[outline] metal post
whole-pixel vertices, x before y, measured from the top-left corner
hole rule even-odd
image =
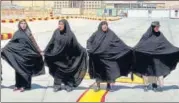
[[[104,17],[105,17],[105,21],[106,19],[106,13]],[[105,11],[106,9],[106,3],[105,5]]]
[[[11,4],[10,9],[12,14],[12,0],[11,0]],[[11,15],[11,14],[10,13],[10,15]]]
[[[33,0],[32,1],[32,8],[33,6]]]
[[[45,0],[43,2],[43,13],[45,17],[45,10],[46,12],[45,7]]]
[[[11,0],[11,7],[13,4],[13,0]]]
[[[43,6],[45,10],[45,0],[43,2]]]

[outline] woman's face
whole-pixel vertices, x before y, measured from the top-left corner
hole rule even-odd
[[[160,26],[155,26],[154,29],[155,32],[159,32],[159,30]]]
[[[27,26],[26,22],[22,21],[20,24],[20,28],[23,30],[24,30],[28,27]]]
[[[64,29],[64,23],[63,22],[59,22],[59,27],[60,31],[63,31]]]
[[[105,32],[107,31],[108,27],[105,23],[103,26],[102,24],[102,31]]]

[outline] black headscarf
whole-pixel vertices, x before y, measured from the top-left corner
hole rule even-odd
[[[21,20],[18,25],[18,29],[19,28],[15,33],[13,37],[9,42],[3,49],[2,54],[2,58],[6,60],[15,70],[17,72],[25,78],[26,78],[26,75],[30,76],[32,75],[36,75],[45,74],[45,72],[43,60],[42,56],[40,54],[34,45],[29,37],[30,34],[31,36],[31,32],[30,29],[27,24],[27,28],[25,30],[21,29],[20,24],[22,22],[27,22],[23,20]]]
[[[64,82],[71,82],[75,87],[79,85],[85,75],[87,69],[86,65],[86,61],[87,55],[86,51],[78,42],[69,25],[68,21],[64,19],[63,19],[58,22],[63,22],[65,27],[64,28],[63,33],[58,29],[56,29],[52,37],[45,50],[45,60],[52,76],[55,77],[55,75],[59,75],[57,76]],[[58,71],[58,74],[57,73]]]
[[[32,33],[26,21],[24,20],[20,20],[22,21],[19,21],[18,25],[18,29],[21,31],[25,32],[28,36],[32,35]],[[24,22],[26,23],[26,28],[23,30],[20,25],[23,21]]]
[[[155,32],[154,30],[155,26],[151,25],[143,36],[139,42],[135,47],[135,49],[134,47],[135,51],[151,54],[161,55],[162,54],[168,54],[175,53],[179,51],[179,48],[176,47],[172,44],[164,37],[163,33],[159,31],[160,32]]]
[[[105,21],[103,21],[99,24],[98,29],[88,40],[87,43],[87,48],[89,53],[95,54],[99,54],[99,56],[101,56],[106,59],[116,59],[122,56],[128,52],[130,51],[130,47],[129,47],[120,39],[118,37],[109,27],[106,32],[103,32],[102,27],[102,25],[107,25],[109,24]]]
[[[58,27],[54,32],[52,37],[45,50],[45,55],[49,56],[53,56],[57,55],[65,49],[65,47],[70,45],[72,44],[70,44],[73,39],[77,40],[76,39],[76,38],[72,31],[71,30],[71,29],[67,20],[63,19],[58,22],[63,22],[64,24],[64,30],[62,31],[60,31]],[[75,44],[78,45],[78,44],[79,43]]]
[[[156,32],[154,31],[155,25],[151,25],[147,31],[143,36],[139,42],[134,48],[134,60],[133,71],[140,74],[150,76],[167,76],[170,72],[176,68],[177,63],[179,60],[179,48],[176,47],[171,44],[164,36],[162,32]]]

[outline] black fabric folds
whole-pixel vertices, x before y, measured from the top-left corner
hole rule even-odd
[[[15,32],[15,33],[13,37],[9,42],[3,49],[1,53],[1,57],[9,63],[15,70],[18,74],[25,78],[29,77],[30,76],[36,76],[40,75],[45,74],[44,63],[43,64],[43,59],[41,55],[37,49],[33,44],[31,40],[28,35],[30,34],[28,34],[30,30],[28,26],[26,30],[22,30],[20,27],[20,22],[19,25],[19,30]]]
[[[117,78],[121,76],[128,76],[126,75],[130,72],[130,68],[132,63],[132,55],[131,48],[126,45],[122,40],[120,40],[114,32],[108,28],[109,29],[105,32],[102,31],[102,25],[105,24],[107,25],[107,22],[104,21],[100,23],[97,31],[88,39],[87,43],[87,47],[89,55],[89,72],[90,76],[92,79],[94,78],[101,81],[108,82],[112,82]]]
[[[174,70],[179,60],[179,48],[176,47],[169,42],[164,36],[162,32],[155,32],[154,30],[154,26],[151,25],[147,31],[143,36],[139,42],[134,48],[135,62],[133,68],[133,72],[141,75],[152,76],[166,76],[173,70]]]
[[[63,22],[65,27],[63,32],[59,32],[61,31],[58,29],[55,30],[53,35],[45,50],[45,59],[46,63],[49,68],[49,71],[51,75],[55,78],[62,80],[63,83],[68,84],[72,84],[72,86],[76,87],[80,84],[84,77],[86,73],[87,67],[86,62],[87,64],[87,53],[85,49],[79,44],[73,32],[71,30],[68,21],[63,19],[59,22]]]

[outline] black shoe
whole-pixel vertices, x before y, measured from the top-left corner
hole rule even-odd
[[[100,91],[100,87],[96,86],[98,87],[95,87],[94,91],[96,92]]]
[[[61,86],[54,86],[54,87],[53,91],[56,92],[60,91],[61,90]]]
[[[155,88],[151,89],[155,92],[157,92],[157,88]]]
[[[155,83],[153,83],[152,86],[152,90],[155,92],[157,92],[158,85]]]
[[[25,90],[24,86],[23,88],[22,86],[20,89],[20,92],[24,92]]]
[[[96,87],[94,89],[95,93],[96,92],[100,91],[100,82],[96,82]]]
[[[14,87],[13,91],[16,91],[21,89],[17,87]]]
[[[144,87],[144,92],[148,92],[149,88],[150,88],[149,85]]]
[[[148,92],[148,88],[146,87],[144,87],[144,92]]]
[[[31,86],[27,86],[23,89],[27,90],[31,90]]]
[[[163,88],[161,87],[159,87],[155,90],[158,92],[163,92]]]
[[[66,91],[69,92],[73,91],[73,87],[69,86],[65,86]]]
[[[111,90],[111,86],[110,83],[107,83],[107,87],[106,90],[109,91]]]
[[[32,89],[30,88],[25,88],[25,90],[29,91],[30,90]]]
[[[152,83],[152,88],[157,88],[159,86],[155,83]]]

